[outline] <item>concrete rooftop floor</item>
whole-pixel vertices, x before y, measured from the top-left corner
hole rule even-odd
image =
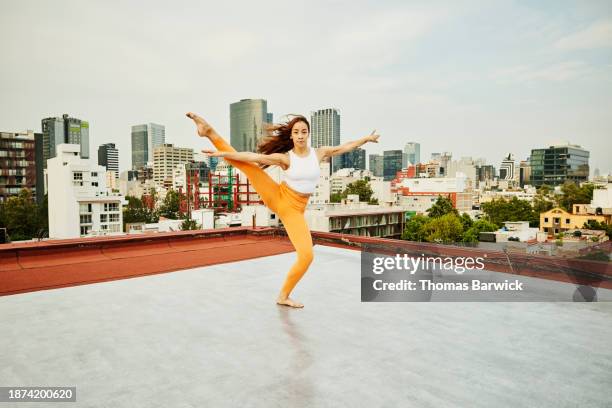
[[[360,252],[316,245],[314,262],[291,296],[305,304],[304,310],[278,306],[273,301],[296,254],[290,253],[162,274],[0,297],[0,386],[77,386],[77,404],[21,403],[16,406],[143,407],[413,407],[603,407],[612,405],[609,389],[612,379],[612,303],[362,303],[360,299]]]

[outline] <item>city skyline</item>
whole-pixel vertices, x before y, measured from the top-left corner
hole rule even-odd
[[[265,99],[276,120],[288,113],[300,113],[309,118],[310,112],[337,106],[342,117],[341,143],[366,135],[376,128],[381,137],[379,144],[364,146],[369,155],[402,148],[408,140],[420,143],[422,162],[434,152],[451,151],[454,157],[482,157],[497,167],[508,151],[513,153],[517,161],[524,160],[534,148],[543,148],[565,140],[591,151],[590,168],[604,174],[612,171],[611,146],[612,121],[605,106],[612,106],[612,6],[604,1],[525,4],[518,2],[495,3],[472,1],[463,3],[390,3],[383,5],[365,1],[353,9],[342,3],[317,3],[287,7],[279,2],[277,25],[263,25],[267,11],[247,2],[240,8],[223,4],[207,7],[197,4],[179,9],[163,4],[151,4],[145,9],[128,5],[119,16],[112,5],[66,2],[67,8],[92,17],[69,27],[53,24],[63,10],[48,3],[6,2],[0,15],[5,63],[0,69],[0,130],[7,132],[40,131],[40,119],[67,114],[90,122],[90,156],[94,146],[114,142],[120,152],[120,171],[130,168],[130,127],[135,123],[157,122],[166,126],[167,142],[199,151],[211,145],[199,138],[184,113],[191,110],[202,115],[226,137],[230,137],[229,105],[244,98]],[[137,26],[128,23],[143,15],[156,24]],[[67,65],[66,59],[75,48],[81,56]],[[346,15],[346,22],[339,22],[339,15]],[[231,24],[225,17],[232,12]]]

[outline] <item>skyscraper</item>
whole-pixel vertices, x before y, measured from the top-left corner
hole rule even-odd
[[[230,104],[230,141],[232,146],[238,151],[246,151],[255,152],[258,143],[258,139],[263,135],[264,127],[264,123],[272,123],[272,114],[267,111],[267,101],[263,99],[243,99],[238,102]]]
[[[553,145],[547,148],[537,149],[532,149],[530,158],[531,176],[530,184],[537,187],[544,185],[554,186],[563,184],[567,181],[578,183],[588,180],[589,174],[589,152],[580,146],[568,144]]]
[[[338,110],[334,108],[328,108],[311,112],[311,146],[315,148],[323,146],[336,146],[340,145],[340,115]],[[336,171],[333,169],[341,168],[340,164],[342,160],[338,155],[330,159],[330,172]]]
[[[419,164],[420,162],[420,144],[416,142],[407,142],[404,148],[404,152],[407,156],[408,163],[414,165]]]
[[[63,143],[70,144],[76,144],[80,145],[80,157],[84,159],[89,159],[89,123],[83,120],[71,117],[67,114],[63,114],[62,117],[53,117],[45,118],[41,121],[43,137],[43,159],[44,157],[43,167],[46,168],[47,160],[56,156],[56,146]]]
[[[114,143],[107,143],[99,146],[98,151],[98,165],[105,166],[107,171],[112,171],[115,173],[115,177],[118,178],[119,176],[119,167],[118,150],[116,148]]]
[[[165,126],[153,123],[147,123],[149,124],[134,125],[131,130],[132,152],[132,169],[137,169],[147,165],[152,165],[153,161],[153,152],[155,148],[164,144],[165,142]]]
[[[390,181],[396,177],[396,173],[402,169],[403,154],[402,150],[390,150],[383,152],[383,173],[384,181]]]
[[[357,148],[349,152],[344,153],[333,158],[339,160],[334,160],[333,164],[337,167],[334,167],[332,171],[333,173],[342,168],[366,169],[366,151],[361,148]]]
[[[384,173],[384,164],[383,155],[377,154],[370,154],[369,157],[369,169],[372,174],[377,177],[383,177]]]

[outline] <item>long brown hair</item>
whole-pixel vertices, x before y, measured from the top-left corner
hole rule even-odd
[[[263,154],[284,153],[294,148],[293,140],[290,138],[293,126],[299,122],[304,122],[307,126],[309,132],[310,134],[310,125],[306,117],[299,115],[291,114],[286,116],[290,119],[286,123],[274,124],[267,124],[264,128],[264,134],[257,146],[257,152]],[[260,167],[264,169],[270,166],[268,165],[260,165]]]

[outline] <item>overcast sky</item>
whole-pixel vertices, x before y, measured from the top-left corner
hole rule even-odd
[[[341,111],[341,139],[343,143],[367,134],[375,127],[381,135],[380,143],[365,145],[368,154],[402,148],[407,141],[421,142],[422,158],[428,159],[431,152],[450,151],[455,159],[463,156],[482,157],[498,168],[503,156],[513,152],[518,160],[526,159],[532,148],[545,147],[559,140],[579,144],[591,152],[591,171],[612,172],[612,1],[450,1],[446,2],[316,1],[293,2],[237,1],[129,1],[0,1],[0,131],[41,130],[41,118],[66,114],[90,121],[91,155],[95,158],[99,144],[110,142],[118,144],[121,171],[131,166],[131,125],[155,121],[166,126],[166,142],[198,150],[212,146],[196,136],[192,123],[183,115],[188,111],[198,112],[229,139],[229,104],[244,98],[264,98],[276,119],[287,113],[309,114],[316,109],[335,107]]]

